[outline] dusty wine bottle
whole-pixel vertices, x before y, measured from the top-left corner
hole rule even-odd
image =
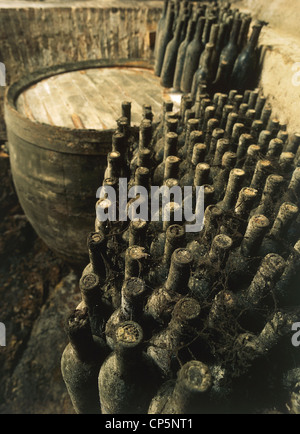
[[[109,318],[106,323],[105,331],[106,341],[110,348],[113,349],[115,344],[114,335],[116,329],[123,321],[135,321],[140,324],[142,323],[143,309],[145,301],[145,297],[147,292],[145,283],[141,278],[133,277],[135,278],[130,278],[124,281],[121,290],[121,303],[119,308],[115,310]]]
[[[245,172],[241,169],[233,168],[230,172],[227,185],[224,196],[221,201],[216,205],[225,211],[231,210],[234,206],[236,202],[244,180],[245,176]]]
[[[223,49],[221,52],[220,57],[220,63],[223,61],[227,62],[230,68],[230,72],[232,69],[236,60],[238,53],[238,38],[241,25],[241,20],[239,19],[235,19],[233,23],[233,26],[231,31],[230,38],[228,43]],[[232,88],[237,89],[236,83],[233,80],[233,84]]]
[[[204,48],[204,45],[202,41],[202,35],[205,23],[205,18],[202,16],[200,16],[197,22],[194,38],[189,44],[187,48],[183,70],[180,83],[180,90],[186,93],[190,92],[192,84],[193,77],[198,67],[201,54]]]
[[[257,306],[265,296],[269,294],[270,290],[274,288],[275,285],[280,278],[284,270],[285,266],[285,262],[283,258],[279,255],[275,253],[270,253],[264,257],[249,287],[245,291],[243,295],[244,301],[246,305]]]
[[[149,255],[144,247],[140,246],[131,246],[126,249],[125,256],[125,269],[124,280],[134,277],[138,277],[142,276],[143,272],[143,268],[145,267],[147,259]]]
[[[196,361],[190,361],[183,365],[183,366],[178,373],[176,382],[171,380],[163,385],[159,390],[156,396],[153,398],[149,407],[148,414],[194,414],[205,413],[209,407],[208,396],[209,391],[212,385],[212,377],[208,366],[199,361],[195,360]]]
[[[177,21],[175,33],[173,37],[167,45],[165,53],[162,67],[160,76],[161,78],[160,82],[162,86],[168,88],[172,88],[173,84],[174,77],[178,50],[180,43],[181,32],[185,22],[181,19]]]
[[[132,321],[127,321],[120,324],[116,329],[114,336],[114,352],[108,356],[101,366],[98,379],[99,394],[102,412],[104,414],[146,414],[151,400],[157,389],[160,382],[159,372],[151,358],[143,351],[143,332],[139,324]]]
[[[108,296],[105,292],[105,289],[102,289],[100,281],[98,275],[92,272],[90,272],[81,276],[79,283],[80,290],[83,304],[88,308],[89,319],[90,325],[93,335],[101,336],[105,322],[108,318],[112,312],[113,308],[112,304]]]
[[[209,147],[208,158],[208,163],[212,163],[215,154],[217,143],[218,141],[223,138],[225,133],[224,129],[219,128],[215,128],[217,129],[213,130]]]
[[[283,192],[284,179],[281,175],[272,174],[267,177],[265,184],[259,204],[257,208],[253,209],[251,213],[252,215],[257,214],[262,214],[269,218],[269,220],[273,222],[275,217],[274,213],[276,204]]]
[[[217,202],[223,198],[226,188],[228,180],[231,170],[235,167],[236,161],[236,154],[232,152],[228,151],[229,152],[225,152],[223,156],[220,170],[216,173],[215,169],[213,172],[214,181],[213,185],[215,190],[215,198]]]
[[[188,249],[178,248],[173,253],[171,259],[171,263],[167,279],[164,285],[155,289],[149,298],[146,307],[146,312],[159,322],[168,322],[175,304],[182,296],[188,294],[189,290],[188,286],[193,258],[191,253]]]
[[[105,254],[106,248],[106,238],[104,232],[100,230],[101,231],[95,232],[90,232],[87,238],[87,243],[88,251],[91,267],[91,271],[97,274],[102,281],[104,281],[106,277],[105,259],[106,253]]]
[[[284,244],[287,242],[288,238],[289,231],[297,217],[299,212],[299,208],[295,204],[287,202],[284,202],[280,207],[277,214],[272,227],[269,232],[266,236],[262,244],[260,251],[260,255],[264,256],[269,253],[282,253],[285,249]]]
[[[264,22],[256,22],[253,26],[251,36],[249,42],[242,52],[238,56],[235,61],[232,73],[231,80],[232,85],[239,91],[244,91],[245,89],[253,86],[256,75],[256,73],[258,58],[257,46],[259,38]]]
[[[229,252],[232,247],[233,242],[231,238],[223,234],[219,234],[213,238],[210,249],[203,258],[199,260],[194,274],[190,279],[189,286],[192,292],[200,302],[206,302],[214,298],[215,292],[222,283],[220,276],[220,271],[224,268],[228,258]]]
[[[281,306],[292,305],[299,305],[299,298],[297,289],[298,285],[299,278],[300,262],[300,241],[298,240],[293,247],[286,261],[286,265],[280,279],[276,284],[273,291],[277,301]]]
[[[164,60],[167,45],[172,38],[173,31],[172,31],[175,13],[174,12],[174,5],[169,1],[167,12],[167,14],[164,27],[160,33],[159,32],[157,43],[158,47],[156,55],[154,68],[154,72],[156,76],[160,76]]]
[[[184,66],[185,62],[186,54],[188,46],[192,40],[193,36],[194,36],[195,26],[196,25],[195,21],[189,19],[186,35],[184,40],[180,45],[178,49],[178,52],[176,62],[174,77],[173,84],[173,88],[177,90],[180,90],[181,86],[181,80]]]
[[[129,101],[123,101],[121,105],[122,115],[122,117],[126,117],[128,120],[128,124],[130,128],[131,124],[131,102]]]
[[[153,336],[150,340],[147,350],[147,354],[154,360],[166,377],[172,377],[172,371],[173,359],[176,359],[176,352],[179,351],[180,347],[188,346],[189,343],[193,341],[197,335],[197,325],[199,325],[199,317],[201,310],[200,306],[196,299],[184,297],[175,304],[171,319],[166,328]]]
[[[61,360],[61,370],[63,378],[74,408],[77,414],[101,414],[101,411],[97,381],[99,370],[103,362],[111,351],[102,338],[93,336],[91,331],[87,309],[82,310],[76,310],[68,317],[67,324],[67,331],[69,342],[63,352]]]
[[[164,147],[163,160],[161,163],[157,165],[154,171],[152,181],[153,181],[153,185],[157,185],[157,186],[162,184],[164,179],[164,174],[166,163],[167,158],[170,156],[176,156],[177,152],[178,140],[178,134],[173,132],[170,132],[166,134],[165,138]]]
[[[267,178],[272,171],[273,167],[270,161],[266,159],[261,160],[257,161],[253,175],[250,183],[250,187],[256,189],[258,193],[257,198],[258,200],[261,197],[266,181]]]
[[[192,84],[191,91],[191,95],[194,101],[195,101],[196,97],[196,94],[198,86],[203,82],[209,83],[208,82],[210,81],[211,77],[211,69],[210,67],[211,63],[211,59],[214,47],[214,45],[209,43],[207,43],[205,47],[205,49],[201,57],[198,68],[194,74]]]
[[[165,0],[164,3],[162,13],[159,21],[157,26],[155,42],[154,53],[155,58],[156,58],[158,51],[159,43],[161,35],[161,34],[164,30],[167,14],[169,0]]]
[[[247,283],[252,279],[255,272],[260,261],[258,254],[259,249],[264,237],[269,229],[270,223],[266,216],[260,215],[256,215],[250,219],[241,243],[240,247],[231,252],[228,259],[227,266],[230,271],[229,276],[229,282],[233,291],[236,291],[242,284]]]

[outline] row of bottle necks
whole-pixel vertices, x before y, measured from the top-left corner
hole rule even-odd
[[[246,91],[243,95],[234,90],[227,94],[215,94],[211,100],[201,85],[194,105],[189,95],[183,95],[180,113],[170,112],[172,103],[164,103],[162,121],[154,128],[151,107],[144,105],[144,116],[137,137],[130,127],[130,102],[122,103],[122,116],[112,140],[112,151],[108,156],[108,166],[103,184],[117,186],[120,176],[127,176],[129,185],[142,185],[149,188],[155,176],[160,184],[179,185],[191,180],[194,186],[202,185],[203,173],[207,176],[204,230],[188,237],[182,223],[173,221],[163,222],[132,221],[129,225],[119,222],[96,222],[95,231],[87,237],[90,262],[83,272],[80,282],[82,301],[71,320],[76,324],[74,335],[69,330],[70,344],[62,361],[63,375],[75,408],[79,412],[100,412],[113,413],[178,412],[207,411],[203,399],[214,409],[219,400],[218,389],[227,394],[234,376],[228,361],[233,355],[229,348],[233,348],[241,376],[245,366],[273,348],[284,335],[288,335],[292,323],[297,321],[299,300],[296,292],[300,255],[298,210],[300,175],[296,157],[299,146],[299,134],[288,135],[284,126],[271,116],[271,110],[257,91]],[[139,350],[133,348],[142,334],[145,338]],[[240,109],[243,104],[247,105],[248,116],[241,117]],[[82,358],[88,366],[88,372],[80,373]],[[227,387],[220,385],[218,378],[221,369]],[[89,330],[89,339],[81,329],[81,319]],[[92,336],[97,336],[101,349],[96,351]],[[225,334],[228,347],[227,356],[222,353]],[[232,322],[236,325],[239,334],[231,333]],[[283,311],[288,306],[293,309],[288,314]],[[77,366],[71,372],[69,366],[72,362]],[[214,201],[212,192],[219,192]],[[162,163],[164,170],[157,170]],[[270,311],[276,314],[270,319]],[[221,337],[222,346],[217,345]],[[109,209],[109,201],[104,200]]]
[[[248,35],[250,30],[252,19],[250,14],[241,12],[237,9],[232,9],[229,4],[220,3],[204,5],[201,3],[181,2],[178,9],[176,2],[170,1],[165,1],[162,15],[157,27],[155,50],[155,60],[154,73],[160,77],[162,86],[179,90],[185,93],[190,92],[193,98],[195,98],[197,86],[204,81],[208,84],[212,92],[219,91],[226,91],[231,88],[241,91],[254,87],[258,78],[259,51],[258,46],[259,37],[262,29],[267,23],[260,21],[255,21],[252,26],[250,38]]]

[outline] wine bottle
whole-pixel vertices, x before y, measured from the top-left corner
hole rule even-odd
[[[259,135],[257,144],[260,148],[260,152],[265,155],[267,152],[268,148],[271,138],[271,133],[267,130],[262,130]]]
[[[214,181],[213,185],[215,190],[215,199],[218,203],[222,199],[226,190],[227,183],[231,170],[235,167],[236,161],[236,154],[232,152],[226,151],[223,156],[220,170],[216,174],[215,170],[213,173]]]
[[[296,155],[300,145],[300,133],[294,133],[288,142],[284,150],[286,151],[284,152],[291,152]]]
[[[163,63],[160,76],[161,78],[160,82],[163,87],[170,88],[173,86],[173,82],[174,78],[176,63],[177,56],[180,43],[181,32],[184,25],[184,20],[178,20],[175,32],[173,37],[167,45]]]
[[[282,196],[283,192],[284,179],[281,175],[272,174],[267,177],[261,197],[260,202],[257,207],[251,211],[251,215],[258,214],[262,214],[269,218],[269,220],[273,222],[275,217],[274,212],[275,214],[275,206],[280,197]]]
[[[242,21],[240,31],[237,42],[237,43],[239,51],[240,53],[246,45],[247,43],[250,26],[252,19],[251,15],[249,15],[245,14],[242,19]]]
[[[243,123],[237,122],[233,125],[233,127],[232,132],[230,140],[230,149],[231,151],[236,153],[241,135],[245,133],[245,126]]]
[[[178,137],[177,133],[171,132],[170,132],[166,134],[165,139],[164,148],[163,161],[158,165],[157,166],[153,174],[153,185],[157,185],[157,186],[162,184],[164,179],[164,175],[166,160],[169,156],[176,156],[177,153]]]
[[[271,253],[275,253],[282,254],[285,250],[285,243],[287,242],[288,238],[289,231],[293,223],[296,219],[299,213],[299,209],[294,203],[284,202],[280,207],[275,219],[272,227],[269,232],[264,239],[259,253],[261,257]]]
[[[128,124],[130,128],[131,124],[131,102],[129,101],[123,101],[121,105],[122,115],[122,117],[126,117],[128,120]]]
[[[173,252],[171,259],[171,263],[167,279],[164,285],[156,288],[150,296],[146,305],[145,310],[148,314],[152,316],[157,322],[169,322],[175,303],[184,295],[189,293],[188,283],[190,278],[191,266],[193,259],[191,252],[187,249],[179,248]]]
[[[190,136],[192,132],[198,130],[199,124],[199,120],[195,118],[193,118],[188,120],[185,131],[180,135],[179,140],[178,147],[179,145],[178,156],[182,159],[187,158],[189,148],[190,149],[191,149],[190,142]]]
[[[220,57],[219,65],[220,65],[222,61],[226,61],[229,66],[231,72],[238,54],[238,41],[239,33],[241,25],[241,20],[239,19],[235,19],[233,23],[233,25],[230,36],[228,44],[225,46],[221,52]],[[233,84],[232,88],[239,90],[233,80]]]
[[[283,147],[283,143],[280,139],[276,138],[278,139],[271,139],[271,141],[269,143],[266,155],[266,159],[267,158],[273,161],[276,160],[278,160],[281,153],[282,153]]]
[[[252,28],[252,33],[249,42],[242,52],[239,55],[235,61],[233,68],[231,79],[232,86],[239,91],[243,91],[248,88],[251,88],[255,82],[258,61],[258,57],[257,46],[260,34],[264,23],[259,21],[254,24]]]
[[[223,199],[217,203],[217,206],[225,211],[229,211],[233,209],[234,205],[235,205],[245,177],[245,172],[241,169],[236,168],[232,168],[229,173],[228,181],[227,186],[225,184],[223,187],[225,191],[224,198],[221,193],[220,196]],[[234,153],[234,157],[233,162],[234,162],[236,158]],[[221,179],[218,180],[221,181]]]
[[[145,282],[141,278],[133,277],[135,278],[130,278],[124,281],[121,288],[121,303],[119,308],[115,310],[106,322],[105,332],[106,342],[113,351],[115,342],[114,339],[114,334],[117,327],[124,321],[133,321],[143,324],[143,308],[147,291]]]
[[[127,321],[122,323],[116,328],[114,336],[114,352],[109,355],[103,363],[99,372],[98,383],[101,408],[103,414],[146,414],[151,400],[157,389],[161,381],[159,372],[151,358],[143,351],[143,332],[139,324],[132,321]]]
[[[173,24],[175,16],[174,5],[170,2],[168,5],[167,14],[164,27],[160,33],[159,32],[157,43],[158,47],[156,55],[154,68],[154,72],[156,76],[160,76],[164,60],[166,49],[169,42],[171,41],[173,33]]]
[[[229,284],[233,291],[235,291],[245,283],[249,284],[255,273],[260,262],[260,258],[258,252],[264,237],[269,229],[270,223],[267,217],[260,215],[251,216],[240,246],[230,253],[227,263],[228,270],[230,270],[229,277]]]
[[[192,157],[190,162],[184,161],[185,165],[184,166],[180,165],[180,170],[183,176],[180,176],[181,180],[180,181],[180,187],[189,186],[193,186],[191,185],[197,186],[193,182],[195,179],[195,174],[196,168],[199,164],[203,163],[205,158],[206,152],[206,145],[201,143],[196,143],[193,148],[193,152]],[[204,184],[202,184],[196,184],[200,186]]]
[[[211,175],[214,181],[221,169],[223,155],[227,152],[228,152],[230,143],[228,139],[222,138],[223,139],[219,139],[217,143],[215,152],[211,167]]]
[[[193,131],[187,131],[186,139],[186,143],[183,148],[181,148],[179,152],[184,159],[180,164],[180,168],[179,175],[180,177],[188,171],[191,165],[193,154],[195,149],[195,158],[197,152],[197,148],[194,147],[197,145],[203,145],[201,154],[204,159],[206,151],[206,146],[202,144],[203,138],[203,133],[197,129]],[[197,122],[195,126],[197,127]],[[195,162],[198,164],[198,161]],[[199,146],[198,150],[199,152]]]
[[[273,292],[276,299],[281,306],[299,305],[299,298],[297,288],[298,283],[299,279],[300,263],[300,241],[298,240],[293,247],[286,261],[285,269],[284,270],[279,281],[276,284]]]
[[[259,95],[261,96],[258,96],[255,107],[256,117],[257,120],[261,120],[262,111],[263,111],[265,105],[267,100],[265,96]]]
[[[258,162],[259,158],[260,147],[257,145],[253,145],[253,144],[248,147],[244,163],[242,168],[245,172],[245,181],[246,183],[250,183],[254,174],[257,162]]]
[[[187,50],[188,46],[192,40],[195,30],[195,25],[196,25],[195,21],[191,20],[189,20],[185,39],[184,40],[180,45],[178,49],[178,54],[177,56],[175,70],[173,84],[173,88],[177,90],[180,90],[181,86],[181,80],[186,57]]]
[[[162,13],[159,21],[157,26],[155,42],[154,52],[154,56],[156,59],[158,52],[159,43],[161,36],[161,35],[164,30],[166,21],[167,13],[168,8],[169,0],[165,0],[164,3]]]
[[[192,292],[200,302],[206,302],[213,299],[217,290],[218,292],[219,285],[222,285],[222,282],[220,273],[222,269],[224,269],[233,242],[231,238],[223,234],[219,234],[213,238],[210,249],[203,258],[199,260],[194,274],[190,280],[189,286]]]
[[[157,394],[152,400],[149,407],[148,414],[193,414],[206,413],[208,406],[209,408],[208,395],[212,385],[212,377],[208,366],[199,361],[194,360],[185,363],[178,373],[176,381],[170,380],[164,384],[159,390]]]
[[[218,128],[219,124],[219,120],[215,118],[211,118],[207,123],[207,128],[206,128],[204,144],[205,144],[207,148],[207,152],[209,152],[210,145],[212,137],[212,134],[215,129]]]
[[[191,91],[191,95],[194,101],[196,98],[196,94],[198,86],[202,83],[208,83],[211,79],[211,69],[210,67],[211,63],[211,59],[214,47],[214,45],[209,43],[205,44],[205,48],[200,60],[198,68],[194,74],[192,84]]]
[[[186,53],[182,74],[180,84],[180,89],[182,92],[189,93],[191,90],[193,77],[198,67],[199,63],[200,57],[204,48],[204,45],[202,41],[202,35],[205,23],[205,18],[201,15],[198,20],[193,40],[189,44],[187,48]]]
[[[260,134],[263,129],[263,123],[261,120],[257,119],[253,121],[251,126],[250,133],[252,136],[255,142],[256,144],[258,140]]]
[[[140,246],[131,246],[126,249],[125,256],[125,269],[124,280],[134,277],[138,277],[143,276],[143,272],[146,267],[147,260],[149,256],[144,247]]]
[[[161,163],[163,159],[164,153],[164,148],[166,140],[166,135],[170,132],[178,133],[178,126],[179,120],[176,118],[170,117],[170,115],[168,111],[165,116],[165,122],[163,136],[155,143],[154,147],[154,151],[155,155],[154,158],[156,162]]]
[[[263,190],[264,189],[267,177],[271,174],[273,168],[271,163],[268,159],[265,159],[257,161],[253,175],[250,183],[250,187],[256,189],[258,193],[257,195],[257,199],[258,201],[261,197]]]
[[[160,332],[155,334],[150,340],[147,350],[147,354],[154,360],[164,374],[165,377],[172,377],[172,373],[173,359],[176,359],[176,354],[180,349],[182,347],[186,346],[193,341],[197,335],[197,322],[199,325],[199,318],[201,310],[200,306],[196,299],[184,297],[175,304],[171,319],[166,328]]]
[[[81,277],[79,284],[83,305],[88,308],[89,321],[90,325],[93,335],[101,336],[103,329],[105,323],[111,314],[113,309],[113,305],[110,299],[109,295],[101,285],[99,278],[95,273],[91,272],[83,275]]]
[[[284,270],[285,266],[285,262],[283,258],[279,255],[275,253],[270,253],[264,257],[254,277],[251,282],[250,286],[246,289],[243,295],[244,300],[245,304],[254,307],[260,304],[263,298],[267,296],[274,287],[277,282],[280,278]]]
[[[61,373],[75,411],[78,414],[101,414],[101,410],[97,382],[98,375],[100,367],[111,351],[102,338],[93,336],[91,331],[87,309],[76,310],[68,317],[67,324],[67,333],[69,341],[63,352],[61,360]]]
[[[221,128],[215,128],[217,129],[213,130],[209,147],[209,153],[208,151],[207,161],[208,163],[212,163],[216,150],[217,144],[219,140],[224,138],[225,131]]]

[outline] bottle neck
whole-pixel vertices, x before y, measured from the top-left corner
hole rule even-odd
[[[243,240],[241,244],[241,252],[243,256],[247,257],[251,257],[255,256],[255,255],[258,250],[269,227],[270,222],[269,222],[268,218],[263,215],[257,215],[252,217],[249,222]]]
[[[138,278],[132,278],[126,280],[123,285],[121,292],[121,312],[124,319],[129,320],[137,320],[139,317],[143,309],[144,297],[146,289],[145,284],[143,280]]]
[[[235,44],[236,44],[238,39],[240,27],[241,25],[241,21],[237,19],[236,19],[233,24],[232,30],[230,36],[230,43]]]
[[[249,42],[249,48],[252,50],[254,50],[256,47],[258,43],[259,38],[262,28],[262,26],[254,26],[252,32]]]
[[[85,361],[92,360],[95,355],[96,349],[92,334],[90,325],[89,321],[88,310],[84,309],[85,310],[77,310],[69,317],[68,322],[68,327],[67,331],[69,340],[71,345],[75,351],[80,360]]]
[[[200,17],[198,20],[195,33],[194,40],[198,42],[201,42],[201,40],[205,23],[205,19],[204,17]]]
[[[167,280],[165,284],[166,289],[181,293],[185,293],[188,283],[190,276],[192,260],[192,256],[189,250],[181,248],[174,250],[171,260],[171,263]]]
[[[164,3],[163,7],[162,18],[165,18],[167,14],[169,0],[165,0]]]
[[[179,372],[171,398],[172,403],[178,414],[188,414],[191,409],[195,409],[199,403],[199,400],[207,398],[206,393],[210,388],[212,384],[212,379],[211,374],[207,366],[198,361],[191,361],[184,365]]]
[[[186,35],[185,40],[187,43],[191,41],[192,40],[195,28],[195,21],[189,20],[188,24],[187,31]]]
[[[180,19],[177,24],[176,27],[174,35],[174,41],[178,42],[179,41],[181,37],[181,33],[185,23],[184,19]]]

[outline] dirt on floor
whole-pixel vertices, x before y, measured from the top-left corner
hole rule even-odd
[[[74,411],[61,376],[60,361],[62,353],[67,343],[65,328],[65,322],[68,315],[76,306],[80,300],[78,285],[81,270],[75,270],[54,255],[35,233],[23,212],[14,189],[10,170],[9,157],[1,147],[0,158],[0,322],[4,324],[6,329],[6,346],[0,346],[0,414],[73,414]]]

